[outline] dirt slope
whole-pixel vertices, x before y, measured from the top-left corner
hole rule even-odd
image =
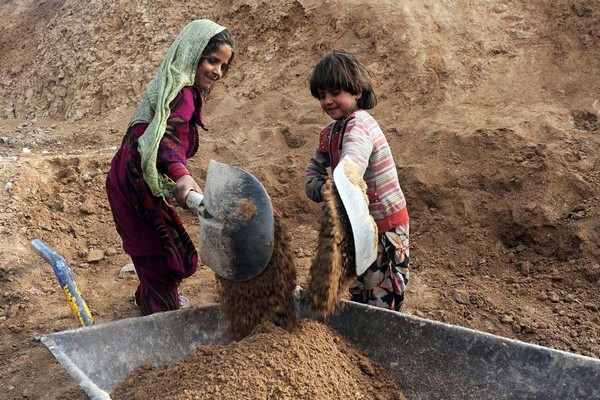
[[[598,294],[600,269],[600,6],[596,0],[402,1],[249,1],[202,2],[66,0],[26,1],[3,0],[0,9],[4,24],[0,40],[0,180],[4,189],[0,195],[0,380],[9,398],[59,398],[78,393],[59,366],[31,339],[35,334],[76,327],[48,267],[28,246],[32,238],[42,238],[63,254],[74,267],[77,280],[97,319],[106,321],[137,314],[129,299],[136,286],[134,278],[118,278],[119,269],[128,262],[120,247],[103,191],[104,173],[138,99],[172,38],[190,18],[209,17],[231,28],[238,41],[235,64],[229,76],[213,92],[206,111],[210,131],[201,138],[200,152],[192,162],[192,171],[202,178],[210,158],[241,165],[259,176],[290,225],[302,282],[315,247],[317,207],[306,200],[302,188],[303,169],[315,146],[318,130],[327,120],[308,93],[306,81],[311,68],[323,53],[334,47],[351,50],[372,70],[380,103],[373,112],[389,137],[411,213],[413,273],[406,312],[596,357],[600,356],[600,324]],[[197,304],[214,300],[214,280],[204,267],[183,288]],[[187,215],[191,233],[196,234],[195,220]]]

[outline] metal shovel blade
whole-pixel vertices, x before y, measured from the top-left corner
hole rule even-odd
[[[355,251],[356,273],[359,276],[363,274],[376,259],[377,255],[377,242],[378,232],[377,227],[369,212],[368,203],[368,198],[359,185],[365,185],[362,175],[358,171],[358,166],[347,158],[343,158],[334,170],[333,175],[335,185],[341,200],[349,219],[352,231]]]
[[[200,232],[200,255],[203,263],[209,266],[216,274],[225,279],[236,281],[249,280],[263,272],[272,257],[274,242],[274,224],[272,203],[262,184],[251,174],[237,167],[211,160],[209,164],[204,191],[204,209],[199,215],[201,225]]]

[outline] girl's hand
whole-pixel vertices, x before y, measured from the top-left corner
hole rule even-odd
[[[190,191],[195,191],[199,193],[203,193],[199,186],[195,181],[190,175],[185,175],[176,180],[175,197],[177,202],[181,207],[186,208],[186,198]]]
[[[316,176],[305,179],[305,192],[307,196],[313,201],[319,203],[323,201],[323,190],[325,186],[326,178],[326,177]]]

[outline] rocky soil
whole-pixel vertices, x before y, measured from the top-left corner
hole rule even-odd
[[[70,262],[82,292],[98,322],[138,315],[131,298],[136,286],[136,277],[118,272],[130,261],[121,249],[104,193],[104,179],[112,156],[144,88],[173,37],[189,19],[207,17],[229,26],[237,39],[236,61],[228,77],[213,90],[205,111],[210,131],[202,136],[199,153],[191,162],[192,171],[202,183],[208,161],[212,158],[242,166],[260,177],[289,227],[301,285],[305,284],[311,259],[316,248],[318,207],[305,199],[302,186],[304,166],[316,146],[319,128],[328,122],[306,87],[311,67],[328,49],[341,48],[354,52],[371,70],[380,102],[373,112],[391,143],[411,215],[412,273],[405,312],[594,357],[600,357],[600,120],[600,4],[594,0],[490,0],[486,2],[415,0],[401,2],[358,0],[230,0],[218,3],[195,0],[185,2],[105,0],[2,0],[0,6],[3,23],[0,47],[0,390],[7,399],[83,398],[61,367],[34,339],[35,335],[77,327],[49,266],[31,249],[30,240],[41,237]],[[182,286],[185,294],[198,304],[215,301],[215,280],[205,266]],[[195,217],[184,215],[190,231],[197,240]]]

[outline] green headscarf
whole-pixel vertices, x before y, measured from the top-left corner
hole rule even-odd
[[[194,85],[195,76],[201,54],[212,37],[227,28],[205,19],[203,20],[196,20],[186,25],[168,49],[152,81],[148,84],[143,98],[133,118],[129,123],[129,127],[137,123],[144,122],[149,123],[144,133],[139,139],[138,149],[141,156],[141,163],[144,179],[155,196],[164,196],[175,188],[175,183],[164,174],[159,174],[157,167],[157,155],[160,142],[165,132],[167,119],[170,113],[169,105],[179,93],[183,87]]]

